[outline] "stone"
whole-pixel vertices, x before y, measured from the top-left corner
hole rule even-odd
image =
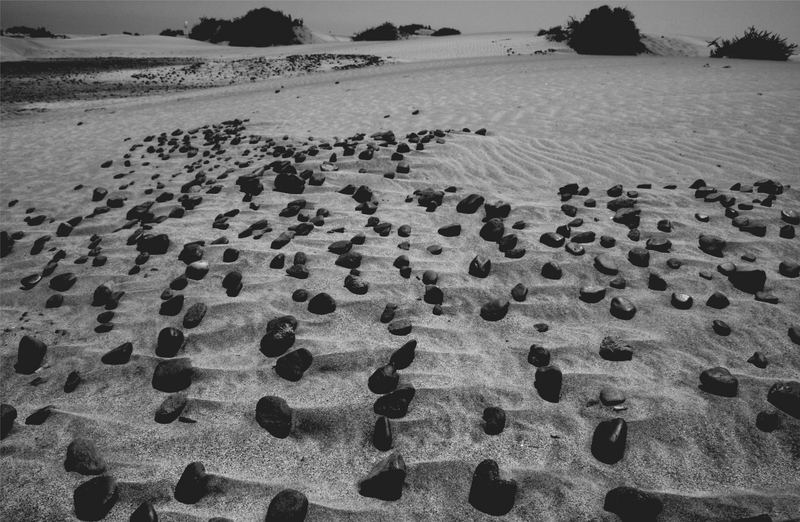
[[[16,373],[25,374],[32,374],[41,366],[47,352],[47,345],[43,342],[25,334],[20,340],[18,345],[17,360],[14,366]]]
[[[616,419],[606,420],[599,423],[594,432],[591,445],[591,452],[596,459],[606,464],[613,464],[621,460],[624,456],[626,447],[627,433],[627,424],[623,418],[614,418]]]
[[[618,515],[623,522],[654,522],[663,509],[663,504],[661,500],[652,494],[631,487],[621,486],[611,490],[606,494],[603,507],[604,510]]]
[[[557,280],[561,278],[563,274],[563,272],[559,264],[554,261],[548,261],[542,266],[541,273],[542,276],[548,279]]]
[[[762,411],[757,414],[756,419],[756,427],[761,431],[769,433],[774,431],[780,428],[782,423],[780,415],[777,411],[768,412],[766,411]]]
[[[657,271],[651,270],[648,277],[648,288],[652,290],[661,291],[665,290],[668,286],[666,280]]]
[[[510,512],[513,507],[517,493],[517,482],[512,479],[501,479],[498,465],[494,460],[486,459],[477,466],[473,476],[468,499],[470,504],[479,511],[494,516],[501,516]]]
[[[204,317],[207,311],[207,306],[201,302],[192,305],[187,311],[183,319],[183,327],[189,329],[194,328],[198,326]]]
[[[265,396],[260,399],[256,406],[256,420],[260,426],[269,432],[272,436],[282,439],[288,437],[292,428],[292,424],[293,412],[284,399],[274,396]]]
[[[159,312],[162,315],[171,316],[175,316],[179,314],[182,309],[184,302],[184,296],[181,294],[176,294],[166,300],[161,304]]]
[[[530,346],[528,357],[527,356],[528,363],[536,367],[542,367],[550,365],[551,355],[549,350],[537,344],[534,344]]]
[[[618,275],[609,282],[609,286],[616,289],[622,289],[626,288],[627,284],[627,282],[624,277]]]
[[[687,310],[691,308],[693,304],[693,299],[690,295],[682,293],[672,293],[671,300],[671,305],[677,309],[683,310]]]
[[[796,344],[800,344],[800,325],[793,325],[788,328],[788,335],[791,341]]]
[[[101,362],[110,365],[120,365],[127,364],[132,356],[133,346],[131,342],[126,342],[106,352],[101,358]]]
[[[363,496],[389,501],[395,501],[401,498],[407,471],[405,463],[402,457],[399,453],[393,453],[375,464],[368,475],[358,483],[359,494]]]
[[[183,261],[187,266],[195,262],[202,260],[204,254],[203,245],[201,242],[192,242],[184,245],[177,259]]]
[[[388,331],[393,335],[401,336],[408,335],[412,330],[412,325],[410,321],[406,319],[399,319],[391,322],[388,327]]]
[[[619,319],[626,320],[632,319],[636,315],[637,310],[634,304],[626,298],[622,297],[615,297],[611,300],[610,309],[611,315]]]
[[[729,280],[734,287],[744,292],[754,294],[763,290],[766,282],[766,272],[760,269],[736,267],[736,270],[728,274]]]
[[[784,382],[777,382],[769,389],[767,397],[768,402],[777,408],[797,419],[800,419],[800,382],[796,381],[788,381]]]
[[[509,301],[505,301],[497,299],[493,299],[481,306],[480,315],[485,321],[499,321],[505,317],[509,309],[510,304]]]
[[[729,306],[730,302],[727,296],[721,292],[716,291],[709,297],[706,303],[707,306],[717,309],[723,309]]]
[[[477,194],[470,194],[460,201],[459,202],[456,207],[456,211],[460,213],[468,214],[472,214],[476,212],[483,205],[485,201],[483,197]]]
[[[527,298],[528,292],[529,292],[527,287],[521,283],[519,283],[512,288],[511,293],[513,299],[518,302],[524,302]]]
[[[170,359],[159,362],[154,371],[152,379],[152,387],[158,390],[169,393],[173,393],[181,391],[187,388],[191,385],[194,372],[190,358],[179,358],[177,359]]]
[[[79,485],[74,491],[73,496],[73,500],[75,516],[80,520],[87,521],[92,521],[103,520],[116,503],[119,496],[117,482],[113,477],[103,475],[91,479]]]
[[[699,246],[702,251],[710,255],[717,257],[723,257],[723,252],[727,245],[726,241],[716,236],[711,235],[701,234],[699,237]]]
[[[607,248],[611,248],[615,246],[616,244],[616,239],[610,236],[603,235],[600,239],[600,243],[602,247]]]
[[[184,335],[182,331],[173,327],[166,327],[159,332],[157,343],[156,354],[160,357],[174,357],[183,346],[184,344]]]
[[[738,392],[738,380],[726,368],[720,367],[715,367],[703,371],[700,375],[701,388],[705,391],[712,394],[727,397],[735,397]]]
[[[303,522],[307,516],[308,508],[308,498],[302,493],[293,489],[284,489],[275,495],[271,501],[265,518],[265,522]]]
[[[584,231],[573,235],[571,238],[572,242],[584,244],[591,243],[595,241],[595,233],[590,231]]]
[[[501,407],[488,407],[484,409],[482,417],[484,432],[488,435],[499,435],[504,430],[506,422],[506,413]]]
[[[183,290],[188,284],[188,280],[185,275],[181,275],[176,278],[170,283],[170,289],[178,291]]]
[[[362,255],[357,252],[349,251],[349,252],[339,255],[335,263],[338,267],[339,266],[350,269],[356,268],[360,267],[362,260]]]
[[[424,297],[424,301],[429,304],[434,304],[434,305],[443,303],[443,293],[441,289],[437,286],[433,285],[426,285],[425,290]]]
[[[347,275],[344,283],[344,287],[354,294],[359,295],[363,295],[367,293],[369,289],[369,284],[360,277],[352,275]]]
[[[589,285],[581,287],[579,294],[580,299],[585,302],[590,303],[596,303],[600,301],[605,298],[606,292],[606,288],[602,286],[598,285]]]
[[[597,270],[604,274],[609,275],[617,275],[619,271],[618,267],[614,260],[609,255],[605,254],[600,254],[594,258],[594,265]]]
[[[541,235],[540,240],[541,243],[552,248],[559,248],[563,246],[565,242],[565,237],[560,234],[553,232],[549,232]]]
[[[559,402],[563,378],[561,370],[556,365],[548,365],[537,368],[536,372],[534,385],[539,395],[543,400],[554,403]]]
[[[78,385],[82,382],[81,374],[76,370],[74,370],[68,374],[68,375],[64,385],[64,393],[70,393],[76,389]]]
[[[49,287],[54,290],[58,292],[65,292],[71,288],[75,283],[77,281],[77,277],[72,273],[63,273],[56,276],[51,279],[49,283]]]
[[[389,363],[394,366],[395,369],[400,370],[407,368],[413,361],[415,357],[417,342],[416,340],[410,340],[391,354]]]
[[[479,233],[480,237],[486,241],[497,242],[500,240],[504,233],[505,228],[502,219],[496,217],[488,220],[482,227]]]
[[[610,336],[605,336],[601,342],[599,353],[602,358],[609,361],[628,361],[632,359],[633,352],[631,347],[618,339]]]
[[[565,250],[572,255],[576,256],[580,256],[585,254],[585,248],[577,243],[572,242],[568,242],[565,247]]]
[[[311,365],[313,361],[313,356],[308,350],[304,348],[299,349],[281,356],[276,362],[275,370],[278,375],[283,378],[292,382],[300,381],[304,373]]]
[[[0,407],[0,439],[5,439],[10,433],[13,428],[17,415],[17,410],[10,404],[3,403]]]
[[[368,380],[368,387],[371,392],[377,394],[385,394],[394,391],[399,383],[399,375],[392,364],[390,363],[375,370]]]
[[[166,424],[172,423],[179,417],[185,408],[188,402],[187,396],[184,392],[171,394],[163,400],[156,412],[154,417],[155,423]]]
[[[375,402],[373,406],[374,413],[394,419],[401,418],[407,414],[408,408],[415,395],[416,389],[410,385],[403,385],[391,392],[381,396]]]
[[[721,320],[714,320],[712,323],[712,330],[719,335],[723,336],[727,336],[731,334],[731,329],[728,324]]]
[[[336,300],[328,294],[323,292],[316,295],[309,300],[307,308],[309,312],[319,315],[324,315],[332,313],[336,310]]]
[[[380,416],[377,420],[373,432],[373,446],[380,451],[387,451],[393,447],[393,438],[391,426],[391,422],[386,416]]]
[[[793,210],[782,210],[781,213],[781,219],[785,222],[791,225],[800,225],[800,214]]]
[[[631,263],[636,266],[643,267],[649,266],[650,254],[648,250],[644,248],[639,247],[635,247],[628,251],[628,258]]]
[[[262,338],[261,343],[261,352],[268,357],[276,357],[285,353],[295,343],[295,331],[298,325],[297,320],[292,316],[288,315],[274,318],[269,321],[267,326],[266,333]]]
[[[195,280],[199,280],[203,279],[209,270],[209,266],[208,262],[204,261],[195,261],[187,266],[185,274],[187,278]]]
[[[292,294],[292,300],[295,302],[304,302],[308,300],[309,294],[305,289],[296,289]]]
[[[201,462],[192,462],[186,466],[174,490],[174,496],[176,500],[184,504],[195,504],[201,500],[207,493],[208,479],[209,479],[204,466]]]
[[[472,260],[469,266],[468,273],[476,277],[483,278],[487,277],[489,275],[491,268],[491,261],[483,256],[477,255]]]
[[[64,467],[66,471],[70,472],[74,471],[83,475],[98,475],[104,473],[108,466],[92,441],[88,439],[79,437],[74,439],[67,447],[66,458],[64,462]]]
[[[446,225],[439,228],[438,231],[439,234],[445,237],[455,237],[460,235],[461,231],[461,225],[457,223]]]
[[[746,361],[751,364],[757,367],[762,369],[767,368],[768,362],[765,356],[761,352],[757,351]]]
[[[328,251],[338,255],[341,255],[349,252],[352,247],[352,242],[345,240],[341,240],[333,243],[328,246]]]
[[[626,398],[622,391],[614,387],[608,386],[603,388],[600,392],[600,400],[603,405],[608,406],[614,406],[619,405],[625,402]]]
[[[143,501],[130,516],[129,522],[158,522],[158,516],[151,502],[149,501]]]
[[[796,278],[800,276],[800,263],[785,260],[780,262],[778,272],[783,276],[789,278]]]

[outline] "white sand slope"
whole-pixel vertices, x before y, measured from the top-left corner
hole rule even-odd
[[[774,410],[765,397],[774,381],[799,379],[800,351],[786,333],[800,315],[799,281],[777,273],[780,260],[800,260],[799,240],[778,238],[781,210],[800,210],[800,65],[681,57],[506,56],[508,47],[525,50],[525,36],[482,35],[386,44],[327,44],[329,49],[357,49],[419,62],[267,80],[246,85],[138,98],[39,104],[5,115],[0,132],[0,213],[4,230],[26,232],[0,268],[0,395],[20,413],[0,457],[0,519],[72,519],[72,491],[88,478],[62,468],[67,444],[77,435],[93,439],[120,484],[120,498],[106,520],[124,521],[143,500],[151,500],[164,520],[263,520],[270,498],[287,486],[303,491],[310,501],[308,520],[491,520],[467,503],[472,474],[480,460],[491,457],[520,487],[508,520],[617,520],[602,507],[607,490],[624,484],[657,494],[665,506],[660,520],[727,520],[769,512],[776,521],[800,517],[800,420],[780,412],[782,428],[768,434],[754,427],[757,413]],[[273,136],[279,144],[333,143],[350,135],[392,129],[400,139],[419,129],[456,129],[442,140],[405,154],[412,171],[385,178],[396,166],[387,147],[369,161],[339,153],[338,170],[300,196],[271,192],[271,173],[255,210],[244,202],[233,180],[275,159],[247,143],[227,143],[200,168],[223,189],[217,195],[200,190],[204,202],[184,217],[152,225],[172,239],[167,254],[151,256],[138,275],[128,275],[137,252],[125,242],[132,230],[116,231],[133,204],[147,201],[192,179],[186,156],[175,152],[166,160],[136,148],[125,168],[123,155],[146,137],[234,119],[246,120],[244,135]],[[166,395],[151,387],[158,331],[181,320],[158,315],[161,293],[185,267],[176,258],[183,242],[224,236],[242,253],[236,263],[222,263],[223,244],[205,247],[211,273],[185,290],[187,305],[203,301],[209,311],[183,350],[197,370],[185,415],[197,423],[154,424],[153,413]],[[402,497],[393,503],[360,496],[356,484],[384,454],[371,446],[374,395],[365,387],[370,374],[410,337],[418,340],[417,358],[400,376],[418,390],[406,417],[394,421],[395,445],[409,467]],[[744,202],[764,196],[728,188],[767,177],[789,185],[771,207],[757,205],[747,214],[768,224],[764,239],[733,228],[721,205],[699,201],[688,187],[697,177]],[[295,348],[307,348],[315,361],[296,384],[280,378],[258,348],[267,320],[286,313],[300,320]],[[588,187],[597,207],[584,207],[585,197],[572,198],[584,229],[617,238],[617,246],[605,250],[595,240],[581,257],[541,244],[538,237],[571,220],[562,211],[557,189],[570,181]],[[269,242],[298,219],[277,214],[296,197],[306,198],[312,215],[321,206],[332,211],[322,227],[282,248],[288,260],[300,250],[308,255],[309,279],[298,280],[268,266],[276,252]],[[465,216],[454,209],[459,199],[472,192],[512,205],[506,228],[519,219],[527,226],[515,231],[526,256],[511,260],[478,235],[484,211]],[[53,251],[29,256],[33,241],[52,234],[48,246],[68,253],[55,272],[73,271],[79,278],[59,309],[44,309],[48,279],[29,291],[19,289],[20,278],[40,270]],[[767,304],[733,288],[715,268],[722,260],[742,264],[753,253],[779,303]],[[665,275],[667,291],[648,289],[648,270],[627,262],[627,251],[655,234],[658,220],[672,220],[672,253],[652,252],[651,267]],[[365,232],[361,271],[371,288],[365,296],[342,288],[347,269],[334,265],[329,243]],[[544,402],[533,387],[535,369],[525,358],[533,343],[547,347],[565,376],[560,403]],[[629,427],[626,457],[614,465],[600,463],[589,450],[598,421],[623,417]],[[605,190],[618,182],[640,193],[642,241],[628,239],[627,228],[612,221]],[[274,439],[253,420],[257,399],[270,394],[284,397],[297,414],[292,435]],[[614,257],[629,285],[593,305],[577,300],[580,286],[611,281],[592,267],[592,258],[603,251]],[[176,501],[172,492],[185,465],[200,460],[216,478],[214,491],[192,506]],[[18,341],[24,334],[40,336],[50,346],[40,385],[13,371]],[[80,223],[69,237],[55,237],[55,227],[67,218],[89,214],[91,190],[101,186],[127,198],[124,207]],[[388,238],[373,232],[351,198],[335,191],[347,184],[371,186],[380,202],[376,216],[394,225]],[[126,291],[107,334],[94,333],[99,309],[90,306],[92,291],[103,282]],[[698,388],[700,372],[714,366],[727,366],[740,382],[737,398],[717,397]],[[524,283],[531,293],[496,324],[480,320],[479,307],[492,297],[508,299],[515,284]],[[340,305],[334,314],[318,317],[290,297],[297,288],[331,293]],[[618,335],[634,347],[633,361],[615,363],[599,358],[598,346],[605,335]],[[435,213],[405,200],[416,188],[457,186]],[[433,315],[418,277],[428,268],[438,271],[445,298],[442,315]],[[415,326],[410,336],[392,336],[378,319],[388,301]],[[481,429],[481,411],[494,404],[509,414],[504,433],[490,437]],[[696,247],[700,233],[718,234],[729,241],[724,260],[706,255]],[[106,266],[75,265],[93,234],[101,235]],[[113,367],[98,362],[104,352],[129,339],[135,346],[130,363]],[[635,301],[639,313],[629,322],[609,316],[609,299],[621,295]],[[599,390],[610,384],[625,393],[627,410],[614,411],[597,403]],[[242,271],[244,289],[235,299],[225,295],[220,281],[233,267]],[[486,280],[466,274],[474,255],[488,255],[494,267]],[[261,218],[274,228],[261,239],[238,238],[238,232]],[[24,425],[25,417],[51,403],[56,411],[43,425]],[[696,304],[687,312],[669,306],[672,291],[691,294]],[[551,259],[561,264],[565,276],[558,281],[541,277],[541,267]],[[70,370],[79,369],[86,379],[72,395],[62,391]],[[725,310],[711,309],[704,301],[718,289],[732,300]],[[391,264],[400,254],[408,255],[414,272],[407,280]],[[238,208],[227,231],[211,228],[217,215]],[[31,207],[54,220],[30,227],[23,220]],[[442,237],[436,229],[456,221],[464,227],[459,237]],[[398,249],[400,224],[411,225],[410,250]],[[713,333],[713,319],[722,319],[734,329],[727,338]],[[329,150],[298,164],[318,172]],[[770,360],[765,370],[746,362],[756,349]],[[174,200],[153,206],[159,216],[176,205]],[[670,256],[683,262],[679,270],[665,267]],[[487,127],[486,137],[459,131]],[[694,219],[696,211],[709,214],[708,224]],[[433,243],[443,246],[441,256],[427,251]],[[449,59],[437,60],[428,45]]]

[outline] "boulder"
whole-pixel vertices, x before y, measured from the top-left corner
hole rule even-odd
[[[786,381],[784,382],[777,382],[772,385],[768,392],[767,398],[768,402],[779,409],[795,418],[800,419],[800,382],[796,381]]]
[[[591,445],[591,452],[596,459],[607,464],[613,464],[619,461],[623,458],[626,449],[627,429],[627,425],[624,419],[620,418],[610,419],[599,423],[594,432]]]
[[[493,516],[501,516],[510,512],[514,505],[517,489],[517,482],[512,479],[501,479],[498,465],[494,460],[486,459],[479,464],[474,472],[469,494],[469,503],[477,510]]]
[[[15,372],[22,374],[32,374],[41,366],[47,352],[47,345],[43,342],[35,338],[25,335],[20,340],[18,345],[17,360],[15,364]]]
[[[74,490],[73,499],[75,516],[80,520],[87,521],[92,521],[103,520],[116,503],[119,497],[117,482],[113,477],[102,475],[91,479],[81,484]]]
[[[402,495],[402,491],[406,476],[406,466],[402,456],[398,453],[393,453],[384,459],[376,463],[368,475],[359,482],[359,494],[363,496],[389,501],[399,500]]]

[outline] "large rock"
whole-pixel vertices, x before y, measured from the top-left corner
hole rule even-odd
[[[311,365],[313,361],[313,355],[304,347],[281,356],[276,362],[275,371],[281,377],[292,382],[300,381],[304,373]]]
[[[604,359],[611,361],[628,361],[632,359],[633,352],[630,346],[611,336],[607,336],[602,340],[599,352],[600,356]]]
[[[194,328],[198,326],[206,314],[207,308],[205,304],[201,302],[192,305],[187,311],[183,319],[183,326],[188,329]]]
[[[596,459],[607,464],[614,464],[623,458],[626,449],[627,429],[627,425],[624,419],[620,418],[610,419],[599,423],[594,432],[591,447],[591,452]]]
[[[408,408],[415,395],[415,388],[410,385],[404,385],[389,393],[378,398],[374,403],[373,410],[376,414],[385,416],[392,419],[402,418],[407,414]]]
[[[413,361],[415,357],[417,342],[416,340],[410,340],[390,355],[390,362],[394,367],[395,369],[399,370],[407,368]]]
[[[468,273],[473,276],[481,278],[484,278],[488,276],[491,270],[491,261],[483,256],[477,255],[472,260],[469,266]]]
[[[561,370],[556,365],[548,365],[537,368],[534,385],[540,397],[546,401],[555,403],[559,402],[563,378]]]
[[[101,358],[101,362],[110,365],[120,365],[127,364],[132,356],[133,346],[131,342],[126,342],[106,352]]]
[[[387,451],[393,447],[393,438],[391,426],[391,422],[386,416],[380,416],[377,420],[373,432],[373,444],[375,448],[381,451]]]
[[[482,306],[480,312],[480,316],[487,321],[498,321],[504,318],[509,310],[510,304],[507,300],[492,299]]]
[[[474,472],[469,494],[469,502],[476,509],[484,513],[495,516],[501,516],[510,512],[514,505],[517,489],[517,482],[512,479],[501,479],[498,465],[494,460],[486,459],[479,464]]]
[[[47,352],[47,346],[44,342],[26,335],[20,339],[18,347],[17,361],[15,365],[16,372],[22,374],[33,374],[41,365]]]
[[[283,439],[289,436],[292,428],[292,420],[293,414],[292,410],[284,399],[276,396],[265,396],[260,399],[256,406],[256,420],[260,426],[266,430],[275,437]]]
[[[308,498],[302,493],[293,489],[284,489],[274,496],[269,505],[266,517],[264,522],[303,522],[307,516],[308,508]]]
[[[184,344],[184,335],[182,331],[173,327],[167,327],[162,329],[159,333],[157,341],[156,354],[160,357],[170,358],[176,356]]]
[[[75,283],[77,281],[77,277],[72,273],[63,273],[56,276],[51,279],[49,283],[50,288],[58,292],[65,292],[71,288]]]
[[[98,475],[103,473],[107,470],[107,465],[104,459],[91,440],[84,438],[76,438],[68,446],[64,463],[65,470],[70,472],[73,471],[85,475]]]
[[[161,404],[157,410],[154,417],[155,422],[162,424],[169,424],[178,418],[186,407],[188,400],[187,394],[182,392],[169,395]]]
[[[472,214],[476,212],[484,203],[484,198],[477,194],[470,194],[463,199],[457,204],[456,211],[460,213],[468,214]]]
[[[497,242],[500,240],[504,233],[504,226],[503,221],[499,218],[491,218],[482,227],[480,231],[480,237],[486,241]]]
[[[767,400],[773,405],[788,414],[800,420],[800,382],[796,381],[787,381],[785,382],[776,382],[770,389],[767,396]]]
[[[506,423],[506,413],[501,407],[488,407],[484,409],[482,417],[484,432],[489,435],[498,435],[504,430]]]
[[[606,494],[603,508],[607,511],[618,515],[623,522],[654,522],[663,509],[662,501],[653,495],[649,493],[625,486],[612,489]]]
[[[703,371],[700,375],[700,381],[703,390],[709,393],[721,396],[730,397],[735,397],[738,392],[738,380],[726,368],[720,367],[715,367]]]
[[[305,180],[299,176],[290,172],[284,172],[277,174],[274,180],[274,187],[276,191],[292,194],[299,194],[304,192],[305,186]]]
[[[174,490],[174,496],[177,501],[186,504],[194,504],[200,501],[206,495],[208,488],[208,481],[209,477],[206,472],[204,465],[200,462],[192,462],[186,466]]]
[[[704,234],[699,235],[699,247],[703,252],[716,257],[723,257],[723,252],[727,244],[725,240],[716,236]]]
[[[600,254],[594,258],[594,265],[597,270],[607,275],[618,275],[619,269],[615,261],[609,255],[605,254]]]
[[[316,295],[308,301],[308,311],[315,314],[322,315],[333,313],[336,309],[336,301],[328,294],[323,292]]]
[[[129,522],[158,522],[158,516],[153,505],[150,501],[143,501],[138,507],[130,516]]]
[[[742,291],[753,294],[763,290],[766,282],[766,274],[764,270],[753,268],[738,267],[727,275],[729,280],[733,286]]]
[[[262,353],[268,357],[277,357],[284,354],[288,349],[292,347],[295,341],[295,331],[298,324],[296,319],[292,316],[283,316],[271,319],[268,323],[266,333],[262,338],[260,345]]]
[[[396,389],[399,382],[399,375],[392,364],[390,363],[375,370],[368,380],[368,387],[371,392],[377,394],[384,394],[389,393]]]
[[[406,466],[402,456],[398,453],[393,453],[386,458],[376,463],[368,475],[359,482],[359,493],[363,496],[381,499],[381,500],[394,501],[401,498],[406,475]]]
[[[73,498],[75,515],[79,520],[88,521],[95,521],[104,519],[117,502],[118,498],[118,490],[117,481],[112,477],[104,475],[92,478],[78,486],[74,491]]]
[[[187,388],[191,385],[194,372],[190,358],[179,358],[177,359],[171,359],[159,362],[154,371],[152,382],[152,386],[157,390],[169,393],[179,392]]]

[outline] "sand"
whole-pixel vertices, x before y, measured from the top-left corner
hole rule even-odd
[[[800,355],[786,331],[800,316],[800,281],[777,273],[781,260],[800,260],[798,240],[778,237],[781,210],[800,210],[800,71],[796,63],[766,63],[686,57],[585,57],[566,54],[507,56],[507,47],[524,49],[520,35],[510,34],[385,44],[315,43],[308,52],[359,52],[398,59],[378,67],[280,77],[240,85],[119,99],[62,100],[5,106],[0,137],[3,230],[24,232],[0,270],[3,333],[0,337],[0,395],[18,410],[17,423],[2,444],[1,518],[12,520],[73,520],[72,491],[89,477],[63,469],[66,448],[75,436],[92,439],[119,483],[119,500],[105,519],[125,521],[144,500],[152,500],[161,520],[263,519],[272,496],[287,487],[304,492],[310,503],[307,520],[490,520],[467,502],[473,472],[482,459],[496,459],[503,477],[516,479],[519,488],[509,520],[617,520],[602,507],[607,491],[622,484],[650,492],[664,503],[659,520],[722,520],[768,513],[777,521],[800,517],[800,421],[780,411],[781,429],[767,433],[755,427],[757,413],[776,410],[765,400],[772,383],[800,378]],[[152,227],[171,238],[167,254],[151,256],[137,275],[128,275],[137,253],[127,242],[124,212],[166,190],[179,195],[190,159],[175,152],[166,161],[137,148],[125,169],[123,155],[147,136],[216,124],[236,118],[245,120],[243,134],[274,138],[278,144],[332,143],[355,134],[392,130],[400,142],[410,132],[453,129],[439,142],[404,155],[412,170],[385,178],[396,166],[387,147],[369,161],[341,155],[324,184],[297,195],[273,192],[270,172],[252,211],[233,182],[275,158],[260,158],[242,169],[247,139],[204,168],[210,178],[232,169],[219,194],[205,194],[198,208]],[[153,416],[166,394],[151,387],[157,332],[183,318],[159,316],[160,294],[186,267],[177,259],[183,243],[226,236],[231,243],[204,247],[210,273],[184,290],[186,306],[203,301],[209,310],[182,350],[196,368],[184,416],[196,422],[155,423]],[[358,482],[387,454],[372,447],[375,395],[367,389],[367,378],[410,338],[418,341],[416,360],[399,375],[418,390],[405,418],[393,420],[394,448],[406,459],[407,475],[401,500],[387,502],[359,495]],[[699,178],[744,202],[764,195],[728,190],[734,184],[769,178],[786,186],[771,208],[757,205],[747,214],[768,224],[763,239],[733,228],[721,205],[703,202],[687,187]],[[312,352],[314,361],[299,383],[281,379],[258,347],[268,320],[288,313],[299,319],[296,344]],[[277,213],[297,197],[331,212],[322,227],[280,249],[289,259],[300,250],[308,255],[309,278],[300,281],[270,267],[272,239],[298,220]],[[583,257],[545,246],[538,238],[573,219],[563,214],[557,188],[573,182],[588,188],[598,207],[584,207],[585,196],[572,198],[585,229],[617,238],[615,248],[588,243]],[[456,203],[472,192],[511,204],[505,228],[521,219],[528,226],[515,232],[526,255],[511,260],[478,236],[484,213],[457,214]],[[618,416],[628,421],[625,458],[612,466],[595,460],[589,448],[597,422]],[[326,247],[359,232],[366,234],[360,274],[371,286],[364,296],[343,288],[346,273]],[[27,292],[19,279],[42,270],[54,248],[67,252],[53,275],[69,271],[79,277],[59,308],[46,309],[49,277]],[[533,385],[536,368],[526,361],[533,343],[549,348],[565,379],[558,404],[543,401]],[[776,304],[760,302],[733,287],[715,268],[724,261],[764,268]],[[617,183],[639,192],[642,239],[635,243],[606,207],[606,190]],[[255,404],[264,395],[282,396],[296,413],[290,437],[275,439],[255,422]],[[199,502],[190,506],[176,501],[172,492],[187,463],[201,460],[217,486]],[[595,254],[614,257],[629,285],[590,305],[577,299],[581,286],[611,281],[591,266]],[[665,276],[667,291],[647,289],[648,270],[628,263],[626,253],[653,235],[672,240],[672,253],[651,252],[651,266]],[[378,197],[377,217],[394,225],[387,238],[374,233],[341,187],[368,184]],[[56,237],[58,223],[90,212],[94,187],[127,197],[124,207],[81,222],[68,237]],[[21,336],[33,335],[49,345],[46,363],[34,376],[14,373]],[[101,308],[91,307],[92,293],[102,283],[124,291],[110,333],[94,333]],[[697,388],[702,370],[725,366],[740,382],[737,398],[720,397]],[[488,298],[508,299],[517,282],[530,288],[526,302],[512,301],[506,318],[489,323],[478,316]],[[331,294],[339,306],[331,315],[314,315],[290,297],[297,288]],[[406,199],[415,189],[457,187],[434,213]],[[612,334],[633,346],[629,362],[608,362],[597,354],[602,339]],[[424,270],[437,270],[444,299],[441,316],[422,300]],[[378,319],[388,301],[414,326],[408,336],[392,336]],[[502,406],[509,420],[500,436],[484,434],[480,417],[486,406]],[[94,234],[101,235],[105,266],[74,265]],[[713,234],[728,240],[723,260],[698,250],[699,234]],[[599,391],[610,384],[624,392],[626,410],[616,412],[598,403]],[[633,320],[618,320],[608,313],[614,296],[626,296],[639,308]],[[125,366],[102,365],[102,354],[129,340],[134,354]],[[492,273],[483,280],[466,273],[476,253],[492,259]],[[244,275],[239,296],[227,297],[220,281],[234,267]],[[273,230],[258,240],[236,236],[256,219],[268,219]],[[671,292],[691,294],[696,302],[688,312],[670,306]],[[47,404],[55,411],[42,425],[25,425],[24,418]],[[719,311],[704,304],[717,289],[729,296],[732,305]],[[405,280],[391,264],[400,253],[409,256],[413,275]],[[564,278],[549,281],[539,271],[551,259],[562,265]],[[226,231],[211,228],[217,214],[240,208]],[[64,380],[76,368],[85,378],[73,393],[63,392]],[[463,225],[459,237],[442,237],[435,230],[454,221]],[[300,165],[318,171],[331,152],[323,150]],[[202,56],[207,52],[177,48],[147,56]],[[35,227],[22,221],[31,206],[49,219]],[[722,319],[734,330],[727,338],[713,333],[711,320]],[[36,237],[52,235],[41,255],[28,255]],[[756,349],[768,357],[766,370],[746,361]],[[224,264],[221,253],[229,246],[242,251],[238,261]],[[670,218],[674,232],[659,234],[655,223]],[[161,216],[176,205],[175,200],[152,207]],[[401,224],[412,226],[409,239],[397,237]],[[670,256],[683,261],[679,270],[665,267]],[[444,248],[438,257],[425,249],[434,243]],[[707,224],[694,219],[697,212],[709,214]]]

